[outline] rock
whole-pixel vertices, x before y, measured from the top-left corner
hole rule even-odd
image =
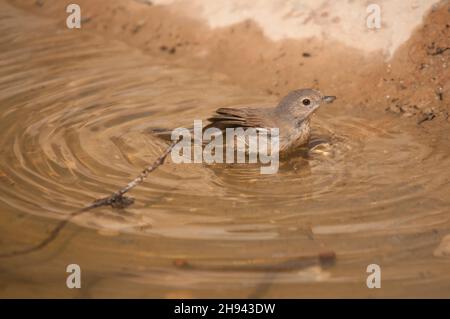
[[[450,235],[445,235],[447,236],[444,236],[439,245],[433,252],[434,256],[439,257],[450,257]]]

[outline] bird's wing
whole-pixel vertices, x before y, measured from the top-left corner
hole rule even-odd
[[[208,121],[212,122],[205,128],[214,127],[223,130],[227,128],[234,128],[238,127],[249,128],[270,128],[275,126],[268,112],[264,112],[264,111],[260,109],[242,108],[244,109],[226,108],[219,108],[212,117],[208,118]]]
[[[267,134],[274,134],[267,129],[277,127],[273,121],[270,111],[263,109],[241,108],[243,109],[229,108],[220,108],[207,120],[211,122],[203,128],[203,131],[211,127],[217,128],[224,132],[226,128],[236,128],[240,127],[244,128],[256,128],[256,132],[264,132]],[[154,128],[147,130],[152,134],[170,142],[171,138],[172,130],[164,129]],[[191,128],[191,134],[193,129]]]

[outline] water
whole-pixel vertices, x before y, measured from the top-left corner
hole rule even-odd
[[[416,296],[447,296],[450,291],[449,258],[435,253],[443,237],[449,233],[450,157],[445,147],[436,148],[396,119],[357,116],[333,105],[320,111],[313,120],[314,135],[326,138],[330,144],[318,148],[306,158],[298,157],[282,162],[278,175],[260,175],[259,167],[167,163],[151,174],[147,181],[131,193],[137,203],[124,210],[100,208],[75,218],[49,246],[27,255],[0,259],[0,296],[159,297],[193,297]],[[106,40],[91,32],[59,30],[45,21],[1,3],[0,18],[0,210],[0,244],[2,253],[28,247],[42,240],[57,223],[81,207],[120,188],[137,175],[144,166],[158,157],[167,145],[147,132],[150,127],[190,127],[195,119],[206,119],[217,107],[277,103],[275,99],[239,88],[222,75],[182,68],[117,42]],[[83,272],[83,289],[75,291],[65,288],[65,266],[71,263],[79,263]],[[369,290],[366,286],[366,266],[373,263],[382,266],[383,290]],[[318,254],[334,251],[337,257],[334,265],[319,263]]]

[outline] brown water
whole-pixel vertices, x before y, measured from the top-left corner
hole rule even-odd
[[[394,118],[366,118],[349,113],[348,108],[337,103],[318,113],[314,119],[314,134],[327,137],[329,145],[312,152],[308,158],[296,158],[282,163],[278,175],[260,175],[258,166],[207,166],[199,164],[174,164],[169,161],[151,175],[146,183],[131,192],[137,203],[124,210],[100,208],[75,218],[48,247],[26,255],[0,259],[0,296],[155,297],[219,297],[450,296],[450,248],[440,245],[444,236],[450,233],[450,162],[448,147],[431,147],[424,138]],[[106,40],[90,32],[61,30],[46,21],[0,4],[0,210],[0,244],[2,253],[28,247],[42,240],[57,223],[81,207],[122,187],[163,151],[167,144],[146,133],[149,127],[191,126],[193,120],[205,118],[218,107],[248,104],[274,104],[277,100],[235,87],[225,76],[177,67],[118,42]],[[72,263],[80,264],[82,271],[82,290],[67,290],[65,266]],[[371,290],[366,287],[366,267],[374,262],[382,268],[382,289]],[[318,262],[317,254],[334,251],[337,257],[334,266]]]

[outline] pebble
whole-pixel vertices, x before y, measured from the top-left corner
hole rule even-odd
[[[447,236],[444,236],[437,248],[434,251],[434,256],[439,257],[450,257],[450,235],[445,235]]]

